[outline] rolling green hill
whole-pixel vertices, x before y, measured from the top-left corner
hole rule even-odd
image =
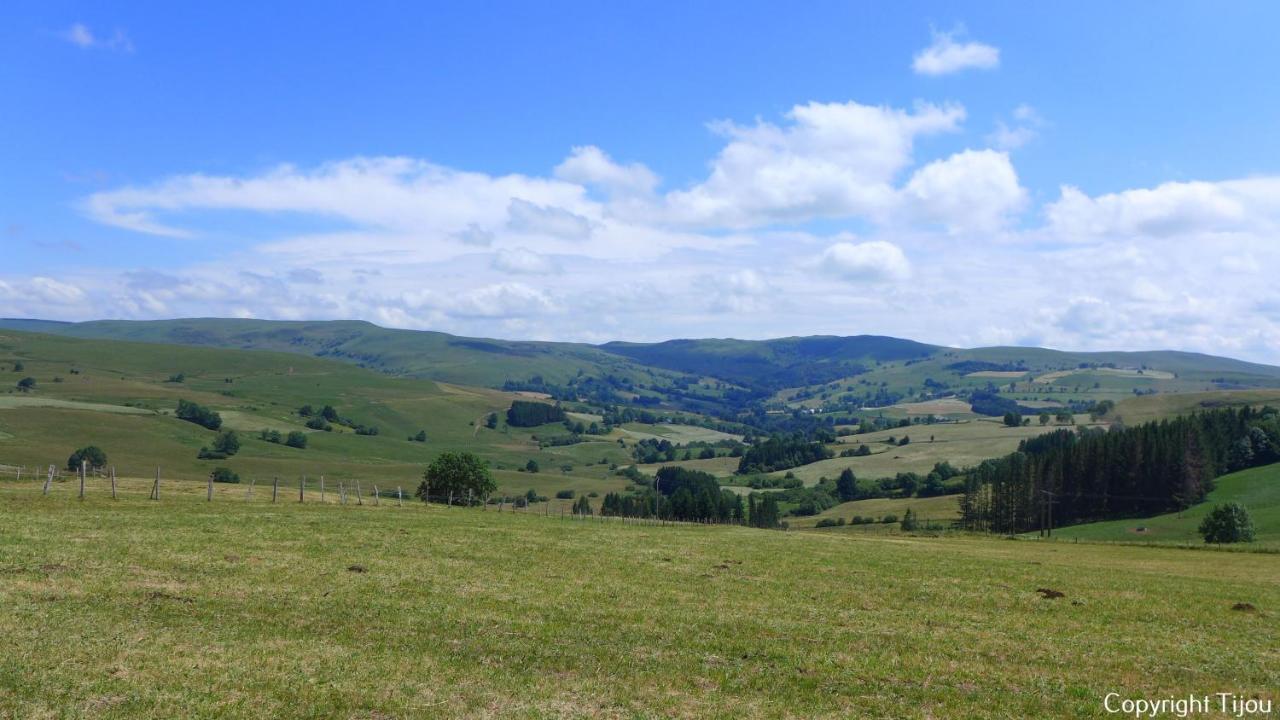
[[[112,339],[297,353],[343,361],[392,375],[495,388],[512,387],[531,389],[530,379],[540,380],[561,395],[633,402],[638,396],[660,406],[732,418],[763,402],[777,408],[839,413],[992,389],[1015,401],[1053,407],[1123,399],[1138,394],[1169,394],[1280,387],[1280,368],[1226,358],[1186,352],[1069,352],[1027,347],[948,348],[882,336],[800,337],[758,341],[722,339],[676,340],[658,343],[610,343],[596,346],[577,343],[515,341],[460,337],[438,332],[389,329],[358,321],[275,321],[224,319],[180,319],[176,320],[63,323],[34,320],[0,320],[0,327],[84,338]]]

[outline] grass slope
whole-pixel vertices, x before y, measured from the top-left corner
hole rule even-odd
[[[645,527],[417,506],[341,507],[240,499],[237,488],[208,505],[198,483],[149,503],[140,485],[116,503],[97,494],[80,503],[64,488],[43,499],[34,485],[0,483],[0,635],[0,716],[13,717],[534,717],[1103,717],[1102,696],[1159,697],[1227,691],[1275,698],[1280,682],[1280,580],[1273,556],[1100,545],[769,532],[727,527]],[[1034,591],[1042,586],[1066,592],[1065,600],[1043,600]],[[1236,602],[1251,602],[1258,612],[1233,612]]]
[[[6,386],[0,393],[0,464],[31,467],[63,464],[74,449],[92,444],[102,447],[121,474],[149,476],[158,465],[167,478],[203,479],[214,466],[226,466],[245,477],[267,482],[276,475],[291,483],[303,475],[414,487],[428,461],[444,449],[469,449],[494,463],[501,491],[514,496],[532,488],[550,496],[560,488],[602,493],[625,486],[606,470],[610,462],[629,462],[629,456],[613,437],[566,447],[540,449],[530,430],[501,426],[492,431],[479,422],[488,412],[503,412],[514,396],[510,393],[391,376],[343,363],[291,354],[84,339],[0,331],[0,376]],[[308,431],[308,449],[300,450],[259,440],[256,432],[264,427],[285,431],[305,429],[296,409],[304,404],[331,404],[355,421],[381,428],[378,436],[359,436],[346,427],[333,432]],[[213,461],[197,460],[198,449],[211,444],[217,433],[171,417],[179,397],[210,406],[223,415],[225,427],[241,431],[241,451],[229,459]],[[25,375],[38,379],[35,393],[17,393],[12,384]],[[547,471],[534,476],[512,471],[534,458]],[[426,430],[428,443],[408,442],[419,430]],[[171,375],[185,373],[184,383],[166,382]],[[21,374],[9,370],[17,360],[26,366]]]
[[[1238,502],[1248,508],[1253,520],[1257,537],[1255,547],[1280,547],[1280,463],[1225,475],[1218,478],[1215,490],[1209,494],[1208,500],[1181,513],[1172,513],[1151,518],[1108,521],[1061,528],[1054,533],[1060,537],[1098,540],[1164,543],[1180,543],[1203,544],[1197,530],[1202,520],[1215,505],[1228,502]]]

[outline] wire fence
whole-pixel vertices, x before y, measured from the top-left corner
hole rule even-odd
[[[448,508],[539,516],[560,520],[654,526],[680,526],[726,524],[713,521],[693,521],[654,517],[634,517],[602,514],[595,508],[585,511],[575,509],[573,500],[560,498],[531,501],[524,495],[496,494],[482,499],[469,494],[419,494],[419,486],[408,487],[379,480],[301,476],[291,478],[251,476],[230,481],[217,480],[212,472],[205,481],[165,478],[162,468],[156,467],[147,472],[121,472],[114,464],[96,468],[84,463],[80,469],[70,470],[61,465],[33,466],[0,463],[0,488],[52,497],[108,498],[121,501],[143,499],[153,501],[179,498],[206,502],[310,503],[339,506],[400,508],[429,505]]]

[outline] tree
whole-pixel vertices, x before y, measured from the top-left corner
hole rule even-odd
[[[285,445],[291,447],[301,449],[306,449],[308,440],[306,434],[300,431],[292,431],[286,436]]]
[[[105,467],[107,463],[107,457],[104,451],[96,446],[87,446],[72,453],[69,457],[67,463],[67,470],[79,470],[82,460],[90,470]]]
[[[515,427],[533,427],[545,424],[564,421],[566,416],[563,410],[557,405],[540,402],[516,400],[506,412],[508,425]]]
[[[534,473],[539,473],[540,467],[537,461],[531,458],[526,464],[525,469],[527,472]]]
[[[427,442],[427,435],[425,430],[420,430],[417,434],[411,437],[410,439],[417,442]]]
[[[1203,536],[1206,543],[1223,543],[1252,542],[1255,538],[1255,532],[1250,515],[1245,507],[1238,503],[1230,502],[1223,505],[1216,505],[1205,518],[1199,528],[1199,533]]]
[[[218,413],[208,408],[180,398],[175,415],[180,419],[200,425],[211,430],[217,430],[221,427],[222,419]]]
[[[240,448],[240,443],[238,436],[234,430],[227,430],[218,435],[213,444],[213,449],[217,452],[230,456],[236,454]]]
[[[842,502],[848,502],[856,499],[858,494],[856,478],[853,472],[850,468],[845,468],[841,473],[836,484],[837,495]]]
[[[481,503],[496,490],[496,484],[489,470],[488,463],[472,453],[464,452],[445,451],[434,459],[424,472],[423,480],[417,491],[417,496],[425,502],[430,502],[432,498],[437,499],[451,497],[456,501],[469,497],[473,503]]]
[[[1012,427],[1020,427],[1022,424],[1022,416],[1016,412],[1011,411],[1005,413],[1003,419],[1004,426]]]
[[[575,515],[591,516],[593,512],[588,498],[584,495],[579,497],[572,507],[572,513]]]
[[[1048,425],[1051,419],[1050,415],[1046,412],[1041,412],[1038,417],[1040,426]]]
[[[13,372],[23,372],[25,369],[25,364],[21,361],[15,361],[13,368]]]
[[[917,521],[914,512],[911,508],[908,508],[902,518],[900,524],[900,529],[906,532],[914,532],[917,528]]]
[[[496,413],[489,413],[486,418],[485,426],[490,429],[496,429],[498,422],[498,417]]]
[[[31,377],[26,377],[17,382],[17,389],[22,392],[28,392],[32,390],[36,387],[36,380]]]

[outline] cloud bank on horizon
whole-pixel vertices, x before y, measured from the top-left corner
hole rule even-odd
[[[1280,309],[1267,268],[1278,268],[1275,234],[1280,216],[1280,176],[1254,175],[1215,181],[1182,180],[1094,195],[1065,184],[1053,196],[1037,197],[1021,180],[1014,154],[1040,137],[1048,122],[1028,103],[1013,103],[993,131],[963,148],[938,152],[933,139],[957,135],[972,123],[964,103],[941,99],[897,107],[848,100],[798,102],[787,111],[746,123],[712,119],[708,127],[719,143],[702,176],[689,182],[669,182],[640,158],[618,158],[610,148],[587,144],[568,148],[562,161],[542,173],[493,174],[406,156],[344,157],[309,166],[278,164],[248,175],[194,171],[115,185],[80,196],[75,209],[100,227],[119,229],[166,248],[206,247],[227,241],[223,217],[249,218],[254,238],[196,262],[137,265],[120,276],[67,267],[22,277],[0,271],[0,314],[58,319],[224,316],[293,319],[356,318],[391,326],[503,337],[586,341],[877,333],[952,345],[1031,344],[1080,349],[1178,348],[1280,362]],[[1001,50],[958,31],[939,33],[909,63],[914,73],[933,78],[1002,68]],[[123,32],[105,41],[78,23],[64,37],[78,47],[134,48]]]

